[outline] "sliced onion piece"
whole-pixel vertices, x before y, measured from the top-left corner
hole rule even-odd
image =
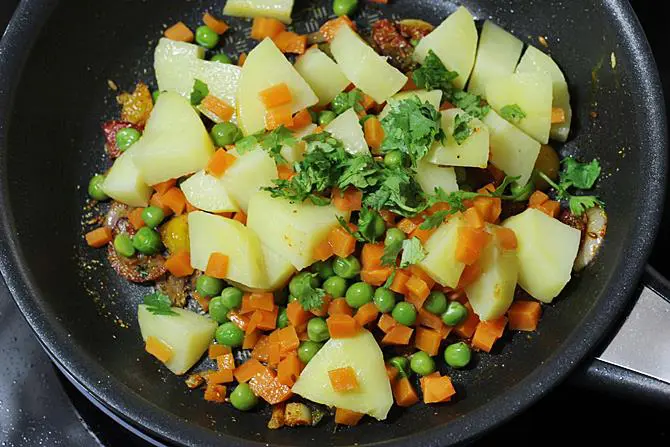
[[[583,237],[582,243],[573,267],[573,271],[580,271],[590,264],[594,260],[604,241],[607,228],[607,216],[605,211],[599,207],[595,207],[587,210],[586,215],[587,222]]]

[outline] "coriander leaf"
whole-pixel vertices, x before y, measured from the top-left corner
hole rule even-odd
[[[454,125],[453,136],[459,146],[473,133],[472,129],[469,125],[469,123],[473,118],[466,114],[457,114],[454,119]]]
[[[360,231],[354,231],[350,228],[348,223],[346,221],[342,216],[337,216],[337,218],[338,222],[343,229],[357,240],[360,242],[366,242],[366,240],[363,236]]]
[[[236,142],[235,145],[236,149],[239,154],[243,154],[255,148],[258,143],[258,138],[254,135],[250,135],[245,137],[244,137]]]
[[[324,298],[326,294],[322,288],[317,288],[313,287],[310,281],[303,281],[302,288],[302,293],[297,297],[298,301],[304,310],[308,311],[321,308],[323,306]],[[316,272],[313,276],[317,276]]]
[[[364,110],[362,105],[360,104],[363,99],[363,93],[358,89],[354,89],[349,92],[342,92],[337,95],[332,101],[331,105],[334,112],[338,115],[342,114],[347,110],[353,107],[355,112],[360,112]]]
[[[463,202],[465,200],[470,200],[482,196],[482,194],[466,191],[455,191],[447,194],[442,188],[438,187],[434,189],[436,193],[428,198],[427,208],[437,203],[444,203],[448,204],[450,213],[455,213],[459,211],[465,211],[466,208]]]
[[[394,280],[397,272],[398,271],[394,268],[391,274],[387,279],[383,286],[381,287],[389,289],[393,283]]]
[[[420,241],[417,237],[412,237],[414,238],[404,240],[402,244],[402,254],[401,258],[400,267],[403,268],[407,267],[410,265],[416,264],[422,261],[426,257],[426,253]]]
[[[505,105],[505,106],[501,108],[500,113],[503,118],[508,121],[512,122],[517,123],[527,116],[525,112],[516,104]]]
[[[172,303],[168,296],[160,292],[154,292],[154,293],[147,295],[143,298],[143,303],[147,306],[147,310],[155,315],[177,316],[178,314],[171,309]]]
[[[426,203],[423,192],[413,175],[413,171],[406,168],[400,168],[390,169],[386,168],[381,171],[381,182],[376,189],[364,195],[363,200],[364,204],[378,211],[382,209],[388,209],[397,214],[408,217],[413,216],[422,211],[426,208]]]
[[[581,163],[570,157],[566,157],[561,162],[563,165],[563,169],[560,174],[560,181],[566,189],[570,186],[580,189],[591,189],[601,173],[601,168],[597,159],[592,160],[590,163]]]
[[[340,176],[337,183],[339,188],[343,190],[348,186],[353,186],[359,189],[363,189],[371,186],[375,186],[380,180],[379,175],[381,168],[370,155],[358,155],[345,161],[341,167],[345,169]]]
[[[191,105],[196,106],[200,104],[205,97],[209,94],[209,90],[207,84],[200,80],[195,79],[192,91],[191,90],[190,99]]]
[[[595,196],[570,196],[568,201],[569,207],[572,213],[577,216],[581,216],[586,210],[592,208],[596,206],[602,206],[605,204]]]
[[[430,216],[426,217],[426,218],[419,228],[423,230],[428,230],[439,227],[444,221],[448,216],[455,213],[455,211],[447,210],[441,210],[436,212]]]
[[[375,231],[375,222],[380,215],[375,211],[373,211],[366,207],[363,207],[360,212],[358,223],[358,232],[366,242],[375,242],[378,238]]]
[[[508,187],[519,179],[520,179],[520,176],[505,176],[501,185],[497,187],[494,191],[490,193],[491,196],[496,197],[505,198],[504,193]]]
[[[298,142],[291,131],[282,125],[262,137],[260,143],[261,147],[273,157],[276,163],[288,163],[286,159],[281,155],[281,151],[284,145],[293,147]]]
[[[402,249],[402,241],[395,241],[390,244],[385,244],[384,252],[381,258],[381,264],[384,266],[395,266],[398,255]]]
[[[490,107],[486,101],[479,96],[460,90],[454,90],[447,98],[453,105],[462,109],[470,115],[476,118],[481,119],[489,113]]]

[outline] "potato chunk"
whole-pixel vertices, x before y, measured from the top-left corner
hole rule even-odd
[[[138,306],[137,318],[143,340],[151,336],[156,337],[170,347],[172,351],[172,355],[165,365],[172,373],[179,375],[186,373],[202,356],[207,350],[214,337],[218,324],[206,316],[181,308],[171,308],[178,315],[157,315],[149,311],[146,305],[142,304]]]
[[[133,157],[138,148],[137,143],[129,148],[116,160],[107,174],[104,182],[102,186],[103,191],[109,196],[118,201],[133,207],[145,207],[148,205],[152,190],[146,183],[140,172],[134,164]]]
[[[349,85],[349,81],[335,61],[334,61],[317,47],[312,47],[297,59],[294,66],[298,72],[307,82],[318,97],[320,106],[325,106],[330,103],[333,99]]]
[[[512,229],[515,233],[518,241],[519,285],[534,298],[549,304],[561,291],[570,279],[574,261],[579,248],[581,237],[580,231],[562,223],[538,210],[529,208],[522,213],[512,217],[503,222],[503,226]]]
[[[444,286],[455,288],[458,284],[460,277],[466,265],[456,260],[456,250],[458,242],[458,229],[466,224],[461,214],[456,214],[443,224],[435,231],[424,245],[427,255],[418,265],[435,281]]]
[[[446,138],[442,141],[436,141],[427,156],[428,160],[435,164],[451,166],[476,167],[486,168],[489,156],[489,129],[478,119],[473,117],[466,125],[473,131],[460,145],[453,136],[455,125],[455,120],[457,115],[469,116],[461,109],[457,108],[453,108],[442,112],[442,118],[441,122]]]
[[[275,18],[287,24],[291,23],[291,16],[294,0],[227,0],[223,12],[224,15],[239,17],[268,17]]]
[[[201,210],[215,213],[226,212],[235,212],[240,210],[235,202],[230,196],[222,180],[216,177],[208,175],[205,171],[199,171],[188,179],[181,183],[180,187],[189,203]]]
[[[326,405],[367,414],[379,420],[385,420],[393,402],[393,398],[389,380],[386,371],[382,351],[371,333],[363,329],[356,337],[346,338],[330,339],[326,343],[305,367],[292,389],[294,393],[312,401]],[[350,367],[354,369],[359,386],[358,390],[346,392],[335,392],[331,385],[328,372],[332,370],[345,367]]]
[[[421,160],[417,166],[416,179],[424,192],[428,194],[434,194],[437,187],[441,188],[447,193],[458,191],[459,189],[454,169],[450,167],[437,166],[425,160]]]
[[[276,165],[270,154],[259,148],[245,153],[241,155],[235,152],[232,153],[238,157],[233,164],[225,173],[221,179],[222,183],[232,198],[246,214],[248,210],[250,198],[264,187],[273,185],[272,180],[278,177]]]
[[[369,154],[369,150],[359,118],[352,107],[340,115],[325,127],[325,130],[331,133],[334,137],[342,142],[346,151],[353,155],[360,154]]]

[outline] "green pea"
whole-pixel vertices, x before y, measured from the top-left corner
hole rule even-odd
[[[397,369],[400,377],[405,377],[409,376],[409,370],[410,364],[409,360],[405,357],[397,356],[390,359],[389,364]]]
[[[355,277],[360,273],[361,267],[359,260],[355,256],[351,255],[346,258],[336,257],[333,263],[333,269],[336,275],[346,279],[351,279]]]
[[[516,198],[513,200],[521,202],[528,200],[532,194],[535,190],[535,183],[531,180],[525,185],[518,185],[517,183],[513,183],[510,190],[512,195]]]
[[[392,311],[395,305],[396,301],[395,293],[388,288],[380,287],[375,290],[373,301],[380,312],[384,313],[388,313]]]
[[[208,26],[203,25],[196,29],[195,38],[196,42],[200,45],[208,49],[213,49],[217,45],[219,41],[219,37],[217,33]]]
[[[411,326],[415,323],[417,314],[415,307],[410,303],[403,301],[396,303],[393,309],[392,313],[392,317],[399,323],[407,326]]]
[[[425,376],[430,374],[435,371],[435,363],[432,357],[431,357],[426,353],[422,351],[419,351],[412,355],[410,362],[410,367],[412,371],[421,376]]]
[[[326,110],[319,113],[318,120],[319,125],[324,126],[325,126],[331,123],[337,116],[338,115],[334,112],[329,110]]]
[[[373,290],[372,286],[364,282],[358,282],[353,284],[347,289],[345,297],[346,301],[348,305],[354,308],[359,308],[373,300]]]
[[[289,324],[287,309],[284,307],[280,307],[277,319],[277,327],[280,328],[284,328],[288,326]]]
[[[237,409],[241,411],[247,411],[255,407],[258,403],[258,398],[253,392],[250,386],[246,383],[241,383],[230,393],[230,401],[233,406]]]
[[[139,131],[131,127],[127,127],[119,130],[116,134],[115,138],[116,144],[120,151],[123,152],[126,150],[140,139],[141,135]]]
[[[457,301],[453,301],[448,304],[445,312],[442,315],[442,320],[446,325],[451,326],[455,326],[461,323],[467,318],[468,314],[468,310],[464,305]]]
[[[222,147],[227,145],[234,144],[239,138],[241,134],[239,128],[235,124],[228,122],[223,122],[217,124],[213,126],[210,132],[211,137],[217,147]]]
[[[325,292],[333,298],[337,298],[344,297],[347,289],[347,284],[345,279],[339,276],[334,276],[327,279],[323,284],[323,288]]]
[[[242,345],[244,337],[244,331],[232,322],[225,322],[218,327],[215,333],[215,337],[218,343],[231,347],[238,347]]]
[[[121,233],[116,236],[114,240],[114,247],[116,252],[125,257],[132,257],[135,253],[135,248],[133,245],[132,239],[125,233]]]
[[[444,293],[439,291],[432,291],[428,297],[424,305],[424,307],[427,311],[437,315],[443,314],[447,309],[447,299]]]
[[[386,154],[384,158],[384,162],[385,166],[391,169],[394,169],[402,167],[404,163],[404,157],[400,151],[391,151]]]
[[[215,321],[219,323],[224,323],[228,321],[227,313],[231,310],[227,307],[226,307],[221,297],[215,297],[210,300],[209,305],[208,311],[211,318]]]
[[[332,265],[332,261],[327,260],[325,261],[319,261],[312,265],[312,271],[318,274],[322,280],[326,280],[331,277],[335,275]]]
[[[385,222],[379,213],[375,213],[373,218],[372,227],[372,237],[373,241],[379,240],[384,234],[386,230],[386,226]]]
[[[298,356],[301,361],[306,364],[312,359],[321,348],[321,344],[310,340],[301,343],[298,349]]]
[[[206,297],[210,297],[218,295],[222,292],[224,285],[223,280],[205,275],[202,275],[197,278],[196,283],[196,291],[202,296]]]
[[[132,240],[134,248],[141,253],[147,255],[152,255],[158,253],[162,248],[162,242],[159,233],[152,229],[147,227],[142,227],[137,231]]]
[[[307,334],[310,340],[316,342],[322,342],[328,340],[330,337],[329,331],[325,319],[317,317],[309,320],[307,326]]]
[[[292,278],[289,284],[289,288],[290,294],[299,298],[304,295],[310,290],[319,286],[319,282],[317,278],[317,274],[309,272],[301,272]]]
[[[466,343],[462,342],[458,342],[447,346],[444,352],[444,358],[446,363],[450,366],[456,368],[462,368],[468,365],[471,359],[471,349]]]
[[[212,56],[210,60],[214,62],[218,62],[226,64],[232,64],[232,61],[229,56],[224,53],[219,53],[213,56]]]
[[[102,188],[102,184],[103,184],[106,178],[103,174],[98,174],[93,176],[89,182],[88,187],[88,193],[91,198],[95,200],[101,201],[106,200],[109,198]]]
[[[158,90],[154,90],[152,93],[152,98],[154,105],[157,102],[158,98],[160,95],[160,91]]]
[[[142,219],[149,228],[155,228],[163,221],[165,216],[163,211],[161,208],[154,206],[149,206],[142,211],[141,215]]]
[[[338,16],[347,15],[351,15],[356,9],[358,5],[358,0],[333,0],[333,12]]]
[[[227,287],[221,291],[221,299],[223,303],[227,308],[232,309],[236,309],[240,307],[243,299],[243,294],[241,290],[235,287]]]
[[[406,239],[405,233],[397,228],[389,228],[386,233],[385,241],[384,242],[386,246],[394,245],[400,243]]]

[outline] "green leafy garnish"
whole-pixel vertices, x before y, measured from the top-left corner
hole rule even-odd
[[[506,120],[512,122],[517,123],[527,116],[525,112],[516,104],[512,104],[508,105],[505,105],[500,111],[501,116]]]
[[[193,88],[190,95],[190,101],[193,106],[199,105],[205,97],[209,94],[209,90],[207,84],[200,80],[195,79],[194,83]]]
[[[358,223],[358,232],[366,242],[376,242],[378,238],[375,233],[374,224],[379,215],[377,212],[370,209],[364,206],[360,211]]]
[[[385,244],[384,248],[384,252],[381,258],[381,264],[387,266],[395,266],[396,264],[397,257],[402,249],[402,242],[400,239],[389,244]]]
[[[364,189],[371,186],[375,186],[379,180],[379,174],[382,168],[370,155],[357,155],[344,161],[342,165],[343,171],[339,177],[337,186],[342,190],[349,186],[353,186],[359,189]]]
[[[160,292],[154,292],[154,293],[144,296],[143,303],[147,306],[147,310],[155,315],[178,316],[178,314],[171,309],[172,305],[170,298],[166,295]]]
[[[345,219],[341,216],[337,216],[337,220],[340,225],[344,230],[358,241],[361,242],[367,242],[367,241],[360,231],[353,231],[349,226],[349,225]]]
[[[293,146],[298,143],[291,131],[282,125],[270,132],[262,132],[252,135],[247,136],[237,141],[236,146],[237,151],[242,154],[254,149],[259,146],[271,155],[277,164],[287,163],[287,160],[281,155],[281,151],[284,145]]]
[[[426,253],[421,242],[417,237],[414,237],[410,239],[405,239],[402,244],[402,253],[400,265],[401,269],[409,266],[420,262],[426,257]]]
[[[381,150],[387,152],[397,150],[407,155],[411,161],[413,168],[425,156],[435,140],[444,138],[444,134],[441,128],[441,115],[429,102],[422,102],[415,96],[404,100],[393,103],[388,114],[381,121],[385,137],[382,143]]]
[[[469,123],[473,118],[466,114],[457,114],[454,119],[454,125],[453,136],[458,145],[461,145],[473,132],[472,128],[469,125]]]
[[[563,200],[567,200],[571,213],[579,217],[587,210],[596,206],[604,206],[604,203],[596,196],[580,196],[574,195],[569,192],[569,187],[574,187],[580,189],[591,189],[602,171],[599,162],[595,159],[589,163],[580,163],[570,157],[562,160],[563,168],[559,175],[559,182],[558,184],[542,172],[537,171],[539,175],[557,191],[557,197]]]
[[[361,104],[363,97],[362,91],[358,89],[354,89],[349,92],[342,92],[337,95],[332,101],[331,106],[333,111],[338,115],[342,114],[347,110],[353,107],[355,112],[361,112],[364,110]]]
[[[413,171],[407,168],[401,168],[391,169],[385,168],[380,173],[381,181],[376,189],[371,189],[363,198],[363,203],[377,211],[384,209],[390,210],[397,214],[407,217],[413,216],[425,209],[426,202],[423,191],[413,175]]]
[[[297,297],[298,301],[304,310],[308,311],[321,308],[323,306],[324,300],[326,293],[322,288],[316,288],[311,285],[310,281],[304,281],[302,288],[302,293]],[[313,276],[317,276],[319,274],[314,273]]]
[[[383,286],[381,287],[389,289],[390,288],[395,278],[397,271],[394,267],[393,270],[391,274],[387,279]]]

